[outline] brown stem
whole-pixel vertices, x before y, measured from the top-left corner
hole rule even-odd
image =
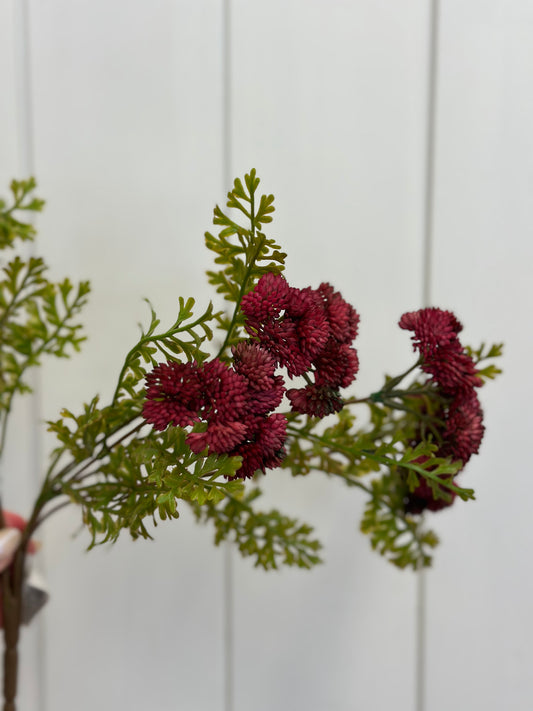
[[[25,551],[23,547],[16,552],[13,562],[2,574],[2,596],[4,639],[4,702],[3,711],[16,711],[16,704],[18,669],[18,644],[20,633],[22,601],[22,591]]]

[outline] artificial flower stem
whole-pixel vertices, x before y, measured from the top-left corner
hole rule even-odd
[[[170,338],[182,330],[180,327],[181,321],[177,320],[170,329],[164,333],[155,335],[149,334],[140,339],[140,341],[131,348],[126,357],[119,375],[116,388],[111,402],[111,406],[115,405],[123,383],[122,383],[124,375],[134,355],[147,343],[155,343]],[[201,317],[187,327],[190,329],[194,329],[194,327],[202,322],[202,317]]]
[[[3,690],[4,700],[3,711],[16,711],[15,701],[17,693],[18,661],[18,644],[20,635],[22,600],[22,590],[25,550],[21,546],[16,553],[12,563],[2,574],[2,596],[3,618],[4,650],[3,666],[4,676],[4,683]]]
[[[409,368],[403,373],[395,377],[390,379],[379,392],[371,394],[370,398],[373,399],[374,397],[383,393],[388,393],[392,390],[406,377],[417,368],[423,360],[419,359]]]
[[[18,381],[21,382],[22,376],[27,368],[32,364],[36,363],[41,355],[46,351],[46,347],[56,339],[65,325],[72,317],[79,307],[80,301],[82,297],[79,293],[78,296],[72,304],[67,308],[64,316],[54,329],[35,351],[22,369],[18,376]],[[7,425],[12,403],[16,391],[14,388],[9,394],[7,402],[5,406],[2,420],[0,438],[0,457],[4,449],[7,431]]]
[[[320,436],[297,428],[289,425],[287,427],[287,433],[293,434],[296,437],[306,439],[311,442],[315,442],[326,445],[329,449],[345,456],[351,461],[353,461],[356,453],[340,445],[334,444]],[[364,453],[362,449],[360,453]]]
[[[412,462],[406,461],[398,461],[385,455],[379,455],[368,450],[363,450],[364,455],[376,462],[383,464],[389,467],[395,467],[399,466],[413,471],[424,478],[429,479],[437,483],[439,487],[443,487],[461,496],[464,495],[468,498],[474,498],[472,490],[459,487],[446,479],[441,479],[439,475]],[[453,473],[449,472],[450,479],[453,479]]]
[[[354,398],[356,397],[348,398],[343,400],[344,405],[361,404],[367,404],[371,402],[371,400],[370,396],[368,396],[364,398]]]
[[[264,238],[260,237],[257,241],[257,247],[249,263],[248,263],[245,275],[239,291],[239,295],[235,307],[234,312],[223,343],[216,357],[220,358],[227,346],[234,328],[240,308],[241,301],[245,294],[247,285],[249,280],[252,268],[257,256],[260,252],[263,246]]]
[[[226,336],[222,345],[216,357],[220,358],[224,352],[230,340],[237,318],[239,312],[242,299],[245,295],[252,268],[263,247],[266,238],[260,234],[256,236],[254,197],[254,191],[250,190],[250,215],[251,229],[250,231],[251,243],[257,242],[256,248],[248,263],[244,277],[241,284],[238,297],[230,324],[227,330]]]
[[[114,429],[95,445],[95,448],[101,445],[100,451],[86,460],[81,469],[74,473],[68,480],[69,482],[76,480],[77,476],[85,470],[92,464],[101,459],[113,448],[138,431],[143,427],[144,422],[141,422],[128,432],[120,437],[118,440],[109,445],[107,441],[109,437],[123,429],[136,420],[141,415],[136,415]],[[59,484],[64,480],[66,480],[66,476],[82,462],[72,462],[65,466],[51,479],[47,478],[52,486]]]

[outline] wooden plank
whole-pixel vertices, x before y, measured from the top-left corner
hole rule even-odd
[[[220,96],[220,12],[217,1],[181,2],[81,2],[54,1],[32,5],[37,175],[48,206],[41,223],[41,246],[57,277],[90,278],[94,290],[84,318],[89,338],[81,354],[68,363],[48,363],[44,372],[44,415],[53,419],[62,406],[77,410],[98,391],[104,400],[110,397],[125,354],[138,337],[138,321],[146,323],[149,313],[141,298],[150,297],[165,324],[174,322],[178,295],[194,295],[202,308],[208,301],[203,279],[206,258],[202,233],[210,224],[212,206],[221,193]],[[181,708],[215,709],[222,694],[222,621],[220,589],[222,554],[211,546],[212,532],[196,528],[186,511],[180,521],[158,527],[155,543],[120,541],[115,549],[81,554],[89,541],[84,533],[71,542],[70,536],[80,525],[79,511],[71,510],[48,523],[44,539],[52,597],[46,613],[47,704],[49,709],[138,708],[175,709],[178,701]]]
[[[531,134],[533,111],[531,80],[533,69],[533,8],[529,2],[509,2],[443,3],[441,22],[434,283],[434,303],[455,310],[465,325],[464,341],[470,343],[506,341],[503,377],[482,390],[480,396],[486,409],[486,432],[480,455],[472,459],[460,480],[477,491],[477,502],[457,505],[440,515],[437,524],[444,543],[435,569],[428,579],[429,612],[428,671],[428,709],[443,711],[453,708],[525,709],[533,696],[531,636],[533,579],[529,564],[533,537],[529,520],[533,485],[524,452],[531,433],[530,403],[533,390],[528,374],[533,353],[531,279],[533,220],[530,195],[533,176],[533,145]]]
[[[380,388],[384,372],[399,372],[413,361],[410,343],[396,325],[401,313],[419,306],[422,292],[422,241],[427,34],[427,9],[423,3],[343,2],[253,2],[241,0],[234,3],[232,35],[234,171],[240,174],[254,165],[264,180],[265,190],[277,195],[278,212],[271,230],[289,254],[286,274],[290,283],[300,287],[330,281],[362,314],[358,342],[361,367],[355,390],[361,396]],[[271,472],[264,480],[268,502],[313,523],[325,545],[326,565],[312,572],[289,571],[266,575],[239,561],[236,565],[236,711],[287,708],[350,710],[354,708],[413,708],[415,683],[415,576],[397,571],[373,554],[357,528],[363,500],[350,490],[318,476],[293,482],[286,472]]]

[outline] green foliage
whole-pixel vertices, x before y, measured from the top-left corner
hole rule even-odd
[[[421,442],[416,448],[404,445],[409,441],[412,413],[404,412],[394,413],[389,407],[370,401],[369,405],[371,416],[369,425],[358,429],[354,415],[346,409],[331,417],[332,424],[324,428],[318,420],[291,415],[289,428],[288,455],[281,466],[291,469],[293,475],[307,474],[313,469],[341,479],[349,486],[362,489],[369,498],[361,524],[361,531],[368,535],[372,547],[397,567],[417,569],[431,564],[430,550],[439,543],[434,533],[424,530],[420,517],[405,514],[405,500],[410,490],[417,487],[422,477],[431,486],[435,498],[450,499],[450,490],[456,491],[464,499],[474,496],[470,489],[462,489],[453,484],[453,475],[461,466],[460,462],[453,462],[435,456],[436,446],[430,441]]]
[[[57,284],[48,280],[45,274],[47,267],[42,259],[31,256],[25,261],[18,255],[1,268],[0,277],[0,415],[2,432],[0,450],[3,446],[9,413],[14,395],[30,391],[30,386],[24,378],[27,369],[39,365],[42,356],[68,357],[72,350],[78,351],[84,339],[80,332],[82,327],[75,319],[85,304],[90,290],[89,282],[82,282],[75,288],[67,278]],[[0,248],[12,247],[17,238],[24,240],[33,239],[35,231],[32,225],[15,219],[14,213],[20,210],[33,211],[42,209],[43,201],[28,196],[35,186],[35,180],[12,182],[13,205],[7,209],[5,201],[0,201]]]
[[[151,312],[151,323],[146,331],[141,328],[141,337],[126,356],[118,381],[113,400],[113,404],[123,398],[143,401],[143,393],[139,390],[146,373],[146,365],[153,369],[158,363],[156,354],[168,361],[183,360],[178,357],[183,355],[186,360],[202,363],[210,354],[202,348],[205,342],[214,338],[209,324],[219,315],[214,313],[211,302],[202,315],[193,320],[193,309],[195,302],[193,298],[185,299],[179,296],[179,309],[176,321],[166,332],[155,332],[160,323],[149,301],[147,301]]]
[[[146,437],[142,455],[142,464],[146,469],[147,481],[165,489],[175,496],[202,505],[207,502],[219,503],[227,494],[240,494],[244,488],[243,481],[234,478],[241,464],[241,457],[230,457],[224,453],[220,455],[203,453],[197,454],[193,453],[186,443],[186,431],[175,426],[155,435],[154,430]],[[220,480],[220,476],[229,478],[229,480]]]
[[[128,442],[122,437],[114,443],[108,439],[105,446],[86,464],[55,479],[57,490],[82,507],[84,520],[92,536],[91,546],[117,539],[122,530],[128,530],[133,538],[151,538],[144,522],[148,517],[157,526],[157,517],[161,520],[177,518],[179,514],[177,503],[182,500],[202,506],[209,502],[216,504],[226,496],[240,493],[243,488],[242,481],[233,479],[227,481],[220,477],[233,477],[240,464],[240,459],[221,455],[197,455],[192,452],[185,441],[186,432],[179,428],[171,428],[162,433],[151,431],[143,435],[139,426],[128,433]]]
[[[58,441],[28,528],[29,533],[57,508],[71,501],[80,506],[91,536],[91,546],[116,540],[122,531],[128,530],[133,538],[151,537],[146,523],[178,518],[182,501],[191,506],[198,520],[214,524],[215,542],[234,541],[241,553],[268,571],[284,564],[309,568],[319,562],[320,543],[314,539],[311,527],[274,510],[263,512],[254,508],[261,491],[247,488],[238,477],[241,457],[192,452],[186,441],[187,430],[174,426],[157,432],[142,420],[145,375],[162,360],[203,363],[210,355],[214,323],[224,334],[218,357],[228,359],[229,348],[244,336],[242,299],[265,273],[283,271],[285,256],[278,245],[261,230],[272,221],[274,196],[258,194],[259,180],[254,169],[243,180],[236,179],[227,199],[228,213],[215,206],[213,223],[220,228],[217,236],[206,232],[206,245],[215,255],[216,269],[207,272],[209,283],[233,306],[231,314],[215,313],[211,304],[200,315],[194,314],[195,300],[179,297],[177,318],[168,330],[160,330],[160,322],[149,301],[150,321],[124,359],[111,402],[102,406],[97,395],[77,414],[64,409],[59,419],[48,424]],[[287,455],[281,466],[297,477],[316,470],[364,492],[368,499],[361,525],[373,548],[397,567],[418,569],[431,563],[431,549],[438,545],[436,535],[424,529],[422,517],[405,513],[409,496],[424,481],[437,499],[451,500],[453,492],[464,500],[473,499],[473,491],[456,485],[454,478],[463,463],[436,456],[442,444],[443,420],[449,403],[430,380],[414,381],[406,387],[401,382],[420,365],[420,361],[399,376],[386,378],[382,388],[365,399],[349,399],[344,410],[323,420],[287,413]],[[1,451],[13,395],[30,389],[23,376],[29,367],[40,364],[41,355],[67,356],[84,341],[75,318],[87,300],[88,282],[74,287],[67,279],[55,285],[46,278],[46,266],[41,258],[16,256],[2,267],[0,286],[0,385]],[[34,227],[20,218],[21,213],[41,210],[43,202],[30,196],[36,182],[32,180],[11,183],[12,205],[0,200],[0,249],[35,237]],[[485,381],[496,376],[500,369],[484,363],[501,355],[502,346],[482,347],[468,350]],[[369,409],[369,420],[361,427],[348,405],[365,404]]]
[[[209,323],[214,317],[211,304],[199,318],[193,318],[194,300],[180,298],[178,315],[173,325],[163,333],[157,330],[160,322],[152,308],[150,324],[126,356],[111,403],[101,408],[97,396],[77,415],[64,409],[59,420],[49,423],[49,430],[55,434],[60,444],[54,452],[54,462],[48,476],[56,495],[64,494],[81,506],[94,542],[115,541],[122,528],[128,528],[133,537],[149,535],[141,519],[159,513],[160,518],[177,517],[176,500],[181,499],[200,502],[217,501],[224,497],[224,490],[240,491],[240,482],[219,482],[219,476],[233,477],[240,464],[240,458],[194,455],[185,441],[185,432],[176,427],[160,433],[151,430],[142,437],[139,433],[143,426],[139,419],[144,401],[144,379],[146,372],[158,363],[156,355],[172,361],[181,355],[201,363],[209,354],[202,349],[204,342],[213,338]],[[66,453],[71,462],[55,474],[55,469]],[[139,424],[118,439],[114,436],[133,424],[136,419]]]
[[[80,335],[81,325],[72,321],[86,303],[89,287],[88,282],[81,282],[75,290],[68,279],[56,285],[48,281],[43,275],[46,268],[41,259],[31,257],[26,264],[17,256],[3,270],[4,278],[0,283],[0,341],[1,353],[0,407],[5,409],[10,396],[16,391],[23,392],[29,389],[22,377],[27,368],[38,365],[43,354],[59,357],[68,357],[70,347],[77,352],[85,338]]]
[[[233,540],[237,545],[242,555],[255,558],[255,567],[260,566],[266,570],[277,569],[279,565],[297,566],[303,568],[309,568],[321,562],[317,553],[321,548],[321,544],[315,539],[311,538],[312,528],[280,513],[276,510],[272,510],[267,513],[256,511],[253,504],[260,495],[259,489],[254,489],[239,497],[231,494],[221,506],[209,501],[204,506],[192,505],[195,513],[199,521],[211,521],[215,527],[215,541],[216,545],[225,540]]]
[[[441,499],[451,501],[451,492],[455,493],[464,501],[474,498],[474,490],[457,486],[454,482],[454,477],[462,468],[462,461],[434,456],[438,446],[425,439],[414,448],[407,446],[400,457],[395,459],[383,458],[377,460],[393,469],[397,466],[406,471],[408,484],[411,491],[415,490],[423,478],[432,491],[434,500]]]
[[[117,404],[99,407],[99,396],[95,396],[91,401],[83,406],[83,410],[78,416],[67,409],[61,411],[61,416],[57,421],[48,421],[48,430],[54,433],[60,444],[54,451],[53,455],[57,464],[63,455],[67,454],[71,458],[70,470],[61,472],[65,475],[77,464],[87,461],[95,460],[105,455],[109,448],[108,439],[116,432],[122,430],[139,417],[142,406],[142,398],[132,401],[123,400]]]
[[[14,215],[18,212],[40,212],[44,205],[44,201],[31,196],[31,192],[35,189],[36,183],[34,177],[24,181],[12,181],[10,187],[12,194],[12,203],[9,207],[6,201],[0,198],[0,249],[11,247],[17,238],[23,241],[35,239],[36,231],[32,224],[18,220]]]
[[[503,371],[492,363],[480,368],[480,364],[487,360],[489,360],[503,356],[503,350],[504,344],[494,344],[491,346],[487,346],[483,342],[480,347],[475,350],[470,347],[466,348],[467,353],[472,357],[477,367],[478,375],[485,381],[494,379],[498,375]]]
[[[208,280],[224,298],[235,305],[232,315],[217,315],[219,325],[227,334],[221,351],[239,340],[238,335],[244,324],[244,320],[239,308],[243,296],[253,288],[261,276],[269,272],[283,272],[286,254],[280,251],[279,245],[260,230],[262,226],[272,221],[271,213],[274,212],[274,195],[262,195],[258,197],[256,193],[260,182],[254,169],[244,177],[244,185],[240,179],[235,180],[233,190],[228,193],[226,206],[243,214],[250,226],[244,227],[236,222],[217,205],[214,210],[213,224],[222,226],[217,237],[206,231],[205,238],[206,246],[216,254],[215,263],[221,267],[215,271],[207,271]]]
[[[281,466],[290,470],[294,476],[306,474],[314,470],[341,479],[349,486],[361,489],[369,498],[360,530],[368,535],[372,546],[397,567],[416,567],[430,565],[431,559],[428,549],[438,544],[433,533],[424,532],[419,518],[405,514],[405,499],[423,479],[431,489],[435,499],[451,500],[452,491],[464,500],[473,499],[473,490],[458,487],[454,482],[454,475],[461,469],[462,463],[436,456],[437,447],[430,435],[414,447],[409,444],[420,429],[420,424],[428,409],[426,399],[431,400],[433,393],[416,382],[404,394],[404,400],[409,401],[415,393],[416,397],[412,406],[403,406],[395,389],[401,379],[387,379],[384,389],[366,400],[371,413],[368,425],[358,428],[354,414],[346,408],[327,419],[332,423],[327,426],[319,420],[293,414],[289,415],[287,455]]]
[[[324,428],[320,420],[295,414],[289,416],[290,423],[288,427],[289,438],[286,444],[287,455],[281,466],[290,469],[294,476],[306,474],[313,470],[348,479],[365,475],[380,468],[378,464],[367,456],[367,451],[372,447],[376,448],[376,443],[369,433],[355,427],[355,416],[346,408],[330,418],[334,423]],[[389,442],[378,443],[380,453],[384,456],[395,449]]]
[[[169,428],[163,432],[147,431],[142,422],[117,439],[115,435],[124,430],[124,422],[111,431],[106,430],[113,408],[124,408],[124,401],[100,410],[96,397],[78,417],[64,410],[62,419],[49,425],[63,445],[56,451],[56,463],[67,450],[73,461],[49,480],[55,496],[63,495],[82,508],[84,521],[90,531],[93,545],[115,541],[122,530],[128,530],[133,538],[150,536],[144,520],[170,519],[179,517],[178,501],[185,501],[191,505],[199,520],[214,522],[217,542],[233,537],[243,555],[255,557],[255,564],[270,569],[282,564],[309,567],[321,561],[316,554],[321,545],[310,537],[312,528],[274,510],[267,513],[257,512],[251,504],[259,494],[258,489],[245,495],[243,482],[236,477],[241,458],[224,455],[193,454],[185,441],[186,431],[180,428]]]
[[[404,482],[395,472],[389,471],[371,482],[371,496],[366,505],[360,527],[362,532],[369,536],[371,547],[397,567],[402,568],[410,567],[416,570],[422,567],[430,567],[432,558],[429,549],[433,549],[438,543],[438,538],[432,531],[424,530],[422,521],[417,517],[408,516],[403,513],[403,501],[406,491]]]
[[[120,373],[112,400],[107,406],[100,406],[98,395],[83,407],[82,414],[76,415],[64,408],[58,420],[48,422],[49,430],[55,434],[61,445],[53,452],[58,461],[65,454],[69,455],[75,464],[98,456],[107,449],[110,436],[126,427],[140,416],[145,398],[144,379],[147,371],[158,364],[157,355],[173,361],[182,353],[189,360],[203,361],[209,354],[201,349],[205,341],[213,337],[208,323],[214,318],[211,303],[202,315],[193,320],[194,299],[183,300],[180,296],[178,315],[173,325],[165,331],[157,331],[160,322],[151,306],[151,319],[147,330],[141,329],[141,338],[128,352]]]

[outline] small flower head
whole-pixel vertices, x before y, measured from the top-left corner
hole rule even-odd
[[[330,338],[318,357],[314,360],[315,370],[315,382],[317,386],[328,386],[337,390],[341,387],[348,387],[354,380],[359,367],[357,352],[346,343],[339,343],[335,338]]]
[[[443,395],[452,397],[461,392],[468,392],[476,387],[480,387],[483,383],[482,379],[478,376],[476,367],[472,359],[464,350],[460,343],[456,341],[441,349],[434,355],[429,355],[421,365],[421,369],[430,375],[437,384]]]
[[[261,277],[256,287],[243,298],[241,308],[246,318],[246,328],[249,334],[257,339],[258,343],[274,357],[277,364],[287,367],[289,374],[293,376],[300,375],[310,369],[313,359],[325,344],[329,336],[329,328],[321,298],[316,291],[309,288],[302,290],[290,287],[281,275],[269,273]]]
[[[160,364],[150,373],[146,377],[146,399],[143,409],[143,417],[158,430],[163,430],[169,425],[187,427],[199,420],[198,413],[205,403],[202,383],[197,365],[193,363],[185,363],[169,362]]]
[[[441,349],[457,341],[457,334],[462,330],[462,326],[453,313],[436,308],[425,308],[417,311],[403,314],[399,322],[400,328],[413,331],[412,341],[414,349],[419,351],[423,357],[434,355]]]
[[[322,418],[330,414],[340,411],[343,407],[343,401],[338,392],[329,386],[321,386],[312,384],[300,389],[288,389],[287,396],[291,403],[292,410],[303,414],[307,414],[314,417]]]
[[[443,498],[434,499],[432,488],[428,485],[426,481],[421,479],[420,483],[416,489],[408,494],[405,501],[404,507],[405,513],[415,514],[419,514],[426,510],[436,512],[452,505],[456,497],[455,491],[446,490],[451,496],[450,501]]]
[[[284,447],[286,436],[286,417],[281,414],[273,414],[267,417],[251,417],[247,419],[245,437],[240,444],[227,453],[231,456],[242,456],[242,465],[236,473],[235,478],[250,478],[258,471],[265,473],[266,468],[276,468],[283,460],[286,453]]]
[[[437,384],[444,395],[453,397],[456,393],[470,390],[475,387],[479,387],[482,383],[472,359],[465,351],[458,338],[457,334],[462,330],[462,326],[453,313],[436,308],[428,308],[403,314],[399,322],[401,328],[413,331],[413,347],[420,352],[422,360],[421,369],[430,375]]]
[[[247,411],[247,382],[245,378],[237,373],[226,364],[216,358],[201,365],[200,376],[205,396],[201,415],[202,419],[209,421],[215,417],[220,421],[235,421]]]
[[[472,455],[478,453],[484,435],[483,412],[476,393],[472,390],[468,393],[459,395],[450,405],[446,418],[446,429],[443,436],[443,444],[439,449],[439,456],[450,456],[454,459],[463,461],[463,466],[468,462]]]
[[[210,452],[221,454],[236,446],[245,438],[246,426],[243,422],[237,421],[221,421],[214,417],[208,424],[204,431],[192,432],[188,434],[186,440],[192,451],[198,454],[208,447]]]
[[[233,358],[233,367],[237,373],[245,378],[248,384],[247,397],[247,409],[250,414],[259,415],[264,415],[275,409],[281,402],[285,390],[283,378],[275,375],[276,361],[272,355],[257,344],[252,342],[242,342],[232,348]]]
[[[288,343],[289,349],[288,355],[279,364],[286,366],[289,375],[294,376],[302,375],[310,369],[315,358],[321,351],[327,342],[329,335],[329,325],[319,296],[315,290],[309,288],[301,289],[291,288],[289,301],[285,318],[292,327],[291,337]]]
[[[261,277],[253,290],[244,296],[241,302],[241,309],[245,315],[247,320],[247,325],[253,330],[259,330],[262,324],[278,319],[288,304],[289,294],[290,287],[284,277],[280,274],[269,272]]]
[[[162,430],[169,425],[186,427],[200,421],[235,422],[247,411],[247,380],[216,358],[204,364],[171,362],[159,364],[146,377],[147,392],[143,412],[143,417],[157,429]]]
[[[358,332],[359,316],[353,307],[347,302],[343,298],[339,292],[334,291],[333,287],[327,283],[322,283],[317,290],[323,301],[327,320],[329,324],[331,336],[340,343],[351,344],[356,337]]]

